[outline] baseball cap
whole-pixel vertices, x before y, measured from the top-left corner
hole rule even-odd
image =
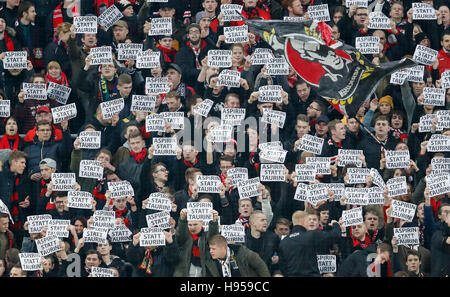
[[[56,169],[56,161],[50,158],[46,158],[42,160],[41,160],[39,164],[40,167],[45,166],[55,169]]]
[[[316,122],[316,123],[325,122],[327,124],[329,123],[329,119],[326,115],[322,115],[320,116],[319,116]]]
[[[48,106],[41,106],[37,108],[36,112],[37,114],[41,112],[44,112],[51,113],[51,112]]]
[[[171,63],[171,65],[170,63],[168,67],[167,65],[167,69],[166,71],[170,69],[174,69],[175,70],[180,74],[182,74],[182,69],[177,64],[173,63]]]
[[[208,18],[210,18],[208,13],[205,11],[201,11],[197,13],[195,17],[197,25],[199,23],[201,19],[206,18],[210,19]]]

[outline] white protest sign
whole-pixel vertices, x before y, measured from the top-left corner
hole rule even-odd
[[[92,198],[93,198],[91,193],[84,191],[69,191],[68,194],[68,207],[70,208],[85,209],[92,209]]]
[[[3,65],[4,69],[27,69],[27,52],[25,51],[5,51],[5,56],[3,60]]]
[[[62,250],[60,246],[59,245],[59,239],[56,237],[51,236],[48,236],[35,240],[38,252],[42,258],[43,257],[44,257],[58,251]]]
[[[317,260],[319,271],[321,274],[328,273],[335,273],[337,270],[336,259],[336,255],[317,255]]]
[[[207,66],[212,67],[227,68],[232,66],[232,51],[230,50],[209,50],[208,53],[208,57]]]
[[[347,170],[348,178],[349,176],[348,184],[365,184],[366,182],[366,176],[370,174],[370,169],[368,168],[348,168]]]
[[[230,141],[231,138],[232,140],[233,126],[229,126],[220,125],[211,127],[209,131],[210,133],[208,141],[215,143],[226,142]]]
[[[357,166],[358,167],[362,167],[362,162],[363,161],[358,158],[359,155],[363,155],[363,151],[361,150],[356,150],[338,149],[338,155],[339,159],[338,166],[340,167],[344,167],[347,165],[353,164]]]
[[[287,151],[285,150],[278,150],[266,149],[262,151],[261,152],[260,158],[261,162],[265,162],[284,163],[287,153]]]
[[[352,6],[354,6],[366,8],[368,7],[368,0],[346,0],[345,3],[346,7],[349,8]]]
[[[403,70],[401,71],[397,71],[391,74],[390,79],[390,83],[393,84],[399,85],[403,85],[408,75],[408,72]]]
[[[260,92],[258,99],[259,102],[277,103],[281,103],[282,101],[282,87],[279,85],[267,85],[265,86],[261,86],[258,91]]]
[[[29,222],[28,231],[30,234],[34,234],[39,233],[43,230],[44,227],[48,225],[48,222],[52,219],[51,215],[47,214],[43,214],[45,215],[37,215],[27,216],[27,221]]]
[[[346,188],[344,183],[325,183],[325,186],[335,194],[334,202],[335,201],[341,200],[340,199],[345,192],[345,188]]]
[[[75,190],[75,186],[76,180],[75,173],[51,173],[51,178],[53,186],[53,191],[71,191]]]
[[[128,242],[132,240],[132,232],[124,225],[118,225],[113,229],[109,230],[108,234],[111,240],[111,242]]]
[[[160,61],[160,56],[161,52],[157,51],[142,51],[144,52],[139,52],[137,55],[136,64],[136,68],[141,69],[148,69],[157,68],[161,66]]]
[[[72,119],[76,117],[77,115],[76,103],[72,103],[71,104],[59,106],[57,107],[51,108],[51,112],[53,117],[53,121],[55,124],[61,122],[66,119]]]
[[[363,54],[378,54],[380,49],[379,44],[379,40],[380,40],[378,36],[366,36],[362,37],[356,37],[355,46],[357,50],[358,50]]]
[[[162,156],[167,155],[177,155],[177,147],[178,149],[177,143],[177,139],[172,137],[158,137],[153,139],[153,144],[155,148],[154,153],[155,156],[162,155]]]
[[[420,45],[417,45],[414,53],[413,60],[421,64],[428,65],[433,65],[433,64],[437,57],[438,53],[439,52],[428,47]]]
[[[437,14],[436,16],[435,10],[432,5],[427,4],[425,3],[415,2],[413,3],[412,4],[413,12],[412,19],[415,20],[436,20],[437,18]]]
[[[386,187],[385,186],[385,183],[383,178],[381,176],[377,169],[373,168],[371,168],[370,171],[370,175],[373,179],[373,183],[378,186],[382,188]]]
[[[289,73],[289,65],[286,61],[284,57],[276,57],[278,58],[273,58],[267,63],[266,68],[265,75],[275,75],[273,76],[280,75],[288,75]]]
[[[330,163],[330,158],[328,157],[306,157],[306,164],[310,164],[315,166],[317,176],[318,175],[329,175],[331,174]]]
[[[158,227],[164,229],[169,229],[171,228],[170,221],[170,212],[168,211],[163,211],[155,213],[154,213],[147,215],[146,216],[147,227]]]
[[[358,207],[348,210],[343,210],[342,213],[342,226],[347,227],[358,225],[363,223],[363,219],[362,212],[363,208],[362,207]]]
[[[154,111],[156,102],[156,96],[138,95],[132,95],[132,105],[131,103],[130,111],[135,111],[152,112]]]
[[[450,110],[438,110],[437,112],[438,122],[436,128],[437,131],[441,131],[444,129],[450,128]]]
[[[119,43],[117,52],[118,56],[117,59],[121,61],[132,59],[132,60],[136,60],[138,56],[138,54],[142,52],[143,48],[143,44],[141,43]]]
[[[69,87],[51,82],[49,82],[47,89],[47,94],[48,98],[53,99],[62,104],[66,104],[69,97],[72,89]]]
[[[91,49],[90,51],[90,55],[92,55],[91,61],[90,65],[100,65],[105,64],[109,65],[113,64],[112,51],[112,47],[110,46],[102,46],[100,47],[96,47]]]
[[[368,196],[367,205],[383,205],[385,201],[384,196],[384,188],[383,188],[376,186],[374,187],[368,188],[368,191],[367,198]]]
[[[386,164],[386,168],[390,169],[403,168],[410,168],[410,155],[408,150],[394,151],[385,150]]]
[[[314,206],[316,206],[319,202],[328,200],[329,199],[329,195],[328,190],[325,183],[319,183],[317,184],[309,184],[308,187],[308,197],[306,201],[310,203]]]
[[[273,141],[271,142],[260,143],[259,142],[258,147],[261,151],[268,149],[277,150],[283,150],[283,146],[281,142],[282,141]]]
[[[79,177],[87,178],[91,178],[95,179],[100,180],[103,178],[103,169],[104,169],[101,162],[96,160],[81,160],[80,162],[79,173]]]
[[[204,117],[207,117],[212,106],[213,106],[214,102],[210,99],[204,99],[202,102],[197,105],[194,109],[194,114],[200,115]]]
[[[280,128],[283,128],[286,118],[286,112],[263,108],[263,114],[261,120],[261,122],[267,123],[269,124],[276,125]]]
[[[431,173],[433,174],[438,173],[442,173],[447,172],[445,173],[450,173],[450,158],[436,158],[436,157],[431,160],[431,166],[432,170]]]
[[[73,18],[73,24],[75,28],[74,33],[77,34],[97,34],[98,21],[97,16],[79,16]]]
[[[170,89],[168,85],[168,78],[166,77],[146,77],[145,90],[145,94],[150,95],[163,94],[167,93],[171,90]]]
[[[255,197],[263,194],[262,193],[262,192],[258,190],[258,185],[260,184],[260,180],[259,177],[255,177],[257,178],[254,178],[238,182],[238,191],[240,199]]]
[[[419,126],[419,133],[430,132],[431,132],[432,127],[432,123],[435,118],[437,118],[437,114],[426,114],[420,117]]]
[[[408,73],[408,75],[406,79],[411,82],[422,82],[424,74],[425,66],[421,65],[416,65],[418,66],[411,67],[406,69],[406,70]]]
[[[369,188],[360,188],[346,187],[345,190],[345,194],[346,198],[345,200],[345,204],[354,205],[367,205],[368,203],[367,196]]]
[[[162,35],[171,35],[172,33],[172,17],[163,17],[159,18],[152,18],[151,21],[151,28],[148,33],[149,36]]]
[[[79,144],[79,148],[84,149],[99,149],[101,146],[101,131],[83,131],[79,133],[79,138],[80,142]]]
[[[212,202],[187,202],[187,220],[190,221],[209,221],[213,219],[213,215],[211,211],[212,211],[213,207]]]
[[[114,229],[116,225],[115,222],[115,211],[97,210],[94,212],[93,219],[94,217],[94,222],[91,227],[97,229]]]
[[[184,129],[184,112],[163,112],[161,113],[165,119],[166,122],[170,125],[172,129]]]
[[[114,115],[119,113],[124,107],[124,100],[123,98],[120,98],[116,99],[100,103],[101,107],[101,110],[103,119],[111,119]]]
[[[369,24],[368,29],[376,29],[387,30],[391,30],[390,21],[391,20],[387,17],[381,12],[372,12],[370,13],[369,14]],[[366,3],[367,5],[367,0]]]
[[[446,97],[446,93],[445,89],[441,88],[434,88],[427,87],[423,88],[423,97],[424,95],[423,105],[444,106],[445,106]]]
[[[295,174],[296,172],[295,181],[298,182],[313,182],[315,181],[316,173],[316,169],[315,165],[309,164],[296,164],[295,167]]]
[[[200,193],[220,193],[220,189],[221,181],[220,177],[215,175],[197,175],[196,178],[196,182],[199,194]]]
[[[114,271],[115,270],[106,268],[93,266],[91,269],[92,278],[93,277],[114,277]]]
[[[48,229],[46,235],[47,236],[54,236],[60,238],[68,238],[69,236],[69,231],[67,228],[70,224],[70,220],[51,219],[48,223]]]
[[[394,178],[389,179],[386,183],[386,185],[388,188],[388,197],[394,197],[407,194],[407,188],[406,179],[405,175],[400,177]]]
[[[223,4],[221,5],[220,6],[220,11],[222,14],[222,21],[224,22],[235,21],[239,21],[242,19],[242,15],[240,14],[243,8],[243,6],[242,5],[232,4]]]
[[[417,205],[410,203],[397,200],[393,199],[391,205],[391,217],[394,218],[399,218],[407,221],[410,222],[412,221],[416,212]]]
[[[35,100],[47,100],[47,97],[46,84],[36,83],[23,83],[24,100],[32,99]]]
[[[296,188],[296,191],[294,195],[294,200],[301,201],[307,201],[308,197],[308,186],[307,184],[299,183],[298,184]]]
[[[0,117],[4,117],[6,118],[10,117],[10,100],[0,100]]]
[[[166,244],[165,236],[162,228],[145,228],[144,231],[146,232],[141,231],[140,239],[139,244],[141,247],[160,246],[165,246]]]
[[[249,41],[248,32],[248,27],[247,25],[243,25],[241,26],[224,27],[223,30],[225,37],[225,43],[231,44],[248,42]]]
[[[328,6],[328,4],[323,4],[321,5],[313,5],[309,6],[307,11],[310,18],[319,22],[329,22],[330,20],[330,16]]]
[[[109,230],[105,229],[84,228],[83,233],[83,238],[85,239],[85,243],[96,243],[105,244],[107,243],[106,239],[107,239],[108,231]]]
[[[303,151],[310,152],[314,154],[319,155],[321,154],[324,140],[325,139],[317,137],[309,134],[306,134],[302,136],[300,145],[298,149]]]
[[[126,197],[130,196],[134,196],[134,190],[132,186],[129,181],[123,180],[125,181],[113,182],[108,182],[108,189],[110,190],[112,199]]]
[[[441,152],[450,151],[450,136],[443,135],[439,134],[433,134],[430,138],[427,147],[427,151],[432,152]]]
[[[123,17],[123,15],[120,11],[115,5],[111,5],[108,9],[103,12],[98,18],[98,24],[105,27],[106,31],[119,20]]]
[[[239,126],[245,118],[246,113],[246,109],[244,108],[223,108],[221,114],[221,124],[224,125]]]
[[[156,193],[151,193],[148,198],[149,198],[148,203],[145,208],[147,209],[151,209],[155,210],[164,211],[170,212],[172,208],[172,203],[168,195],[163,193],[155,192]]]
[[[405,245],[409,246],[414,245],[419,245],[419,228],[417,227],[403,227],[401,228],[393,228],[394,232],[394,235],[397,239],[397,244],[400,245]]]
[[[301,17],[294,17],[284,16],[283,19],[283,21],[288,22],[301,22],[305,21],[305,18]]]
[[[154,113],[156,114],[150,114],[146,116],[145,124],[146,126],[146,132],[158,131],[159,132],[165,132],[165,119],[163,115],[162,114],[158,114]]]
[[[231,168],[227,170],[227,177],[231,178],[231,186],[237,186],[238,182],[240,181],[247,180],[248,178],[248,169],[245,167],[234,167],[236,168]]]
[[[221,235],[225,237],[226,238],[228,242],[239,243],[244,243],[245,241],[245,226],[239,224],[235,224],[233,225],[222,225]]]
[[[254,65],[264,65],[269,63],[274,57],[272,53],[271,49],[267,48],[256,48],[254,52],[251,57],[251,64]]]
[[[441,82],[441,87],[445,89],[449,89],[450,87],[450,71],[448,70],[442,73],[440,78]]]
[[[433,174],[426,177],[426,182],[429,189],[429,196],[432,197],[437,197],[435,196],[446,194],[450,192],[450,177],[449,173],[444,172],[444,173]]]
[[[20,264],[23,271],[35,271],[43,269],[41,261],[41,255],[38,253],[19,253]]]
[[[283,164],[261,164],[260,167],[260,180],[263,182],[284,182],[286,179],[284,172]]]
[[[239,88],[240,87],[240,83],[241,73],[237,71],[225,69],[220,72],[218,81],[217,86],[224,86],[228,87]]]

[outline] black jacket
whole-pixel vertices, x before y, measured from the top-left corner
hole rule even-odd
[[[436,231],[433,235],[431,243],[432,265],[432,277],[446,277],[450,276],[450,245],[446,243],[446,241],[450,235],[450,228],[444,221],[441,225],[440,229]]]
[[[144,277],[173,277],[174,267],[179,260],[179,249],[178,245],[175,240],[172,244],[167,244],[163,247],[159,247],[151,251],[150,253],[152,257],[153,264],[152,264],[150,269],[152,273],[146,273],[146,270],[139,268],[146,255],[145,256],[146,249],[142,247],[135,247],[131,244],[126,251],[126,255],[127,261],[133,264],[134,268],[133,276]]]
[[[71,68],[71,64],[66,47],[64,46],[62,41],[57,41],[59,42],[53,42],[48,44],[45,48],[44,53],[44,57],[45,67],[47,67],[48,63],[52,61],[54,61],[58,62],[61,66],[62,71],[64,72],[69,80],[71,80],[71,75],[72,71]]]
[[[280,238],[277,235],[270,231],[268,231],[261,233],[261,237],[258,239],[253,238],[249,229],[247,227],[245,241],[245,246],[251,250],[257,253],[265,263],[270,270],[272,263],[272,257],[276,251],[278,252],[280,242]],[[259,240],[261,241],[260,249],[258,250],[259,245],[255,242]]]
[[[338,277],[368,277],[367,272],[367,268],[370,263],[368,256],[373,253],[377,254],[376,253],[376,245],[371,245],[364,249],[356,251],[346,258],[338,269],[337,274]]]

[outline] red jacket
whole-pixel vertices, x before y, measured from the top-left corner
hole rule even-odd
[[[446,53],[443,48],[438,53],[437,58],[439,62],[439,66],[438,66],[440,77],[445,70],[450,70],[450,53]]]

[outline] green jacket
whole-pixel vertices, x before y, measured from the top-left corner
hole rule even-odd
[[[230,243],[229,247],[235,254],[237,266],[238,266],[241,277],[271,277],[270,273],[264,261],[260,258],[258,254],[252,251],[246,247],[242,245],[231,245]],[[206,266],[205,276],[210,277],[220,277],[221,275],[218,270],[218,268],[214,260],[209,256],[205,266]]]
[[[174,277],[188,277],[190,268],[191,259],[193,244],[193,240],[189,232],[187,221],[187,219],[183,219],[179,218],[175,239],[180,249],[180,260],[176,266],[174,272]],[[209,231],[203,233],[200,237],[198,244],[199,249],[200,253],[200,258],[202,269],[202,276],[204,276],[205,270],[205,263],[209,254],[208,242],[211,237],[215,235],[219,234],[218,222],[209,221]]]

